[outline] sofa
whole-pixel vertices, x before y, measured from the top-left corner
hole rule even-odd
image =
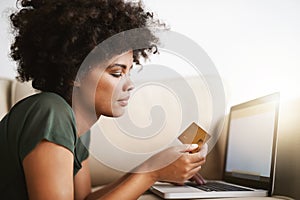
[[[0,78],[0,118],[2,118],[16,102],[25,97],[34,93],[38,92],[31,87],[30,83],[21,83],[15,80],[3,78]],[[224,163],[225,140],[226,138],[226,122],[224,127],[222,129],[222,133],[219,139],[213,149],[208,153],[206,164],[202,168],[200,172],[204,178],[214,179],[218,179],[222,177],[222,167]],[[113,169],[102,163],[92,154],[89,158],[90,171],[91,171],[92,186],[95,188],[102,186],[111,182],[115,180],[125,173],[119,170]],[[161,199],[156,196],[150,193],[151,192],[146,192],[140,199]],[[251,199],[261,199],[259,198],[248,198]],[[265,200],[272,197],[266,197]],[[100,124],[106,122],[100,122]]]

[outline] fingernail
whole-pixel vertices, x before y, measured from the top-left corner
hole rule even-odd
[[[192,149],[193,148],[197,148],[198,146],[198,144],[191,144]]]

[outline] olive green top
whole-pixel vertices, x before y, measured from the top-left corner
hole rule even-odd
[[[62,146],[66,148],[72,152],[74,156],[74,161],[73,174],[75,175],[81,168],[81,162],[87,158],[89,154],[87,148],[83,144],[82,139],[77,137],[75,118],[71,106],[61,97],[55,93],[43,92],[26,98],[17,103],[4,118],[0,122],[0,180],[0,199],[16,199],[20,200],[28,198],[24,173],[22,163],[24,158],[35,148],[37,144],[43,140],[46,140]],[[83,136],[88,142],[84,142],[87,146],[89,142],[89,132]]]

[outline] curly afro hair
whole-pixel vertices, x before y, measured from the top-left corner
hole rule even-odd
[[[11,56],[18,64],[18,80],[23,81],[27,81],[32,80],[32,86],[36,89],[43,91],[54,92],[60,95],[69,103],[71,103],[71,97],[74,80],[82,62],[89,53],[92,50],[100,43],[114,35],[127,30],[138,28],[145,28],[150,31],[143,37],[145,49],[134,49],[134,60],[138,65],[140,57],[147,58],[150,53],[155,53],[158,40],[151,31],[149,27],[159,27],[165,25],[154,19],[152,14],[145,11],[141,2],[131,2],[120,0],[57,0],[53,1],[49,0],[17,0],[21,8],[10,16],[15,36],[15,40],[11,46]],[[123,48],[121,51],[127,50]]]

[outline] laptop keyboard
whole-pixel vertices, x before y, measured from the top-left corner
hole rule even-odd
[[[204,191],[210,192],[213,191],[252,191],[251,189],[241,188],[243,187],[234,186],[217,182],[209,182],[205,184],[201,185],[196,185],[198,184],[190,182],[185,184],[194,187],[195,187]]]

